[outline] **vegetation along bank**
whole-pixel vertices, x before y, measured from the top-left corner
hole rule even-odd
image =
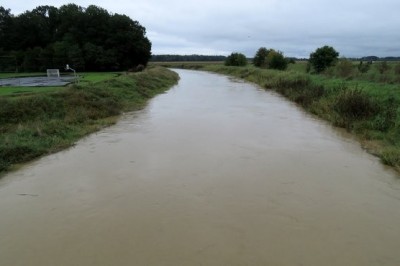
[[[329,69],[323,74],[312,74],[306,72],[306,63],[297,63],[290,66],[284,71],[269,69],[258,68],[252,65],[242,66],[226,66],[222,64],[192,63],[160,63],[165,66],[211,71],[236,77],[255,83],[266,89],[274,90],[303,107],[307,111],[320,117],[330,122],[335,126],[345,128],[358,137],[364,148],[373,154],[379,156],[383,163],[395,167],[399,172],[400,168],[400,86],[396,81],[386,82],[373,73],[372,70],[366,74],[341,77],[340,72],[342,66],[340,62],[334,67]],[[357,64],[353,65],[353,70],[357,71]],[[373,75],[373,80],[368,78]]]
[[[98,82],[83,82],[78,85],[73,85],[67,88],[46,92],[30,94],[23,94],[16,96],[0,96],[0,173],[5,171],[12,166],[38,157],[42,155],[51,153],[73,145],[79,138],[114,123],[121,112],[143,108],[147,100],[159,93],[163,92],[178,82],[179,77],[176,73],[161,67],[151,67],[142,72],[125,74]]]

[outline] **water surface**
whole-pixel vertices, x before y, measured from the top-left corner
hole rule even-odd
[[[276,94],[264,91],[250,84],[213,74],[183,70],[177,70],[181,77],[179,84],[166,93],[153,99],[145,110],[124,115],[116,125],[79,141],[75,147],[28,164],[18,171],[9,174],[0,180],[0,265],[400,265],[400,182],[393,171],[381,165],[378,159],[368,154],[345,132],[335,129],[305,113]]]

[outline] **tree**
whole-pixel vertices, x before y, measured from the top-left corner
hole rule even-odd
[[[125,15],[113,14],[102,8],[92,5],[84,8],[75,4],[67,4],[58,8],[50,6],[39,6],[31,11],[27,11],[17,16],[13,16],[9,10],[0,6],[0,47],[2,58],[14,58],[17,66],[23,69],[31,69],[36,66],[40,69],[53,65],[57,68],[64,67],[66,63],[73,65],[78,69],[84,69],[88,71],[99,70],[118,70],[134,68],[138,65],[146,65],[151,56],[151,42],[146,36],[146,29],[137,22]],[[37,53],[37,48],[41,48],[41,52]]]
[[[25,53],[24,59],[23,62],[23,67],[24,71],[37,71],[41,68],[40,67],[38,63],[38,59],[42,50],[40,47],[36,47],[32,49],[28,49]]]
[[[84,70],[85,64],[81,49],[80,48],[78,45],[73,45],[68,48],[68,64],[73,68],[77,70]]]
[[[260,47],[262,48],[259,48],[253,60],[253,64],[257,67],[261,67],[273,69],[284,70],[286,69],[288,64],[288,60],[285,59],[282,52],[278,51],[276,51],[273,49],[268,49],[264,47]]]
[[[273,69],[281,70],[285,70],[287,68],[288,62],[284,57],[282,52],[276,51],[272,49],[271,49],[268,54],[266,61],[268,68]]]
[[[9,37],[13,29],[12,30],[13,25],[12,22],[13,18],[11,14],[10,13],[10,9],[6,9],[0,5],[0,48],[7,49],[11,47],[12,47],[12,42]]]
[[[313,67],[316,73],[320,73],[322,72],[329,67],[335,64],[338,58],[339,54],[333,47],[328,46],[324,46],[319,48],[314,52],[310,54],[310,58],[309,61],[310,63]]]
[[[244,54],[240,53],[231,53],[231,55],[229,55],[225,61],[225,65],[228,66],[243,66],[247,65],[247,60]]]
[[[253,60],[253,64],[257,67],[266,67],[267,65],[267,59],[266,61],[269,52],[271,51],[264,47],[260,47],[262,48],[259,48],[255,55]]]

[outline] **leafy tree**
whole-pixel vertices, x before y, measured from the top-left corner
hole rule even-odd
[[[247,60],[244,54],[240,53],[231,53],[231,55],[229,55],[225,61],[225,65],[228,66],[243,66],[247,65]]]
[[[9,49],[12,47],[12,43],[10,39],[9,38],[12,31],[13,24],[12,23],[13,18],[10,12],[10,9],[5,9],[4,7],[0,6],[0,39],[2,44],[0,44],[0,48]]]
[[[310,54],[310,58],[309,60],[310,64],[314,67],[315,72],[320,73],[322,72],[329,67],[335,64],[338,58],[339,54],[333,47],[328,46],[324,46],[319,48],[314,52]]]
[[[271,51],[264,47],[260,47],[262,48],[259,48],[255,55],[253,60],[253,64],[257,67],[266,67],[267,65],[267,57],[269,52]]]
[[[9,10],[0,6],[0,48],[2,58],[15,58],[16,65],[22,68],[33,70],[40,70],[49,67],[63,68],[67,62],[78,69],[93,70],[117,70],[133,68],[140,64],[145,66],[151,57],[151,43],[146,36],[146,29],[137,22],[124,15],[112,14],[102,8],[92,5],[84,8],[75,4],[67,4],[58,8],[50,6],[39,6],[31,11],[27,11],[17,16],[13,16]],[[42,49],[37,51],[36,47]]]
[[[33,49],[29,49],[26,51],[23,63],[23,67],[24,71],[34,71],[38,69],[39,65],[38,59],[42,50],[40,47],[36,47]]]
[[[77,70],[84,70],[85,66],[85,63],[82,52],[79,46],[77,45],[73,45],[68,48],[68,64],[73,68]]]
[[[61,41],[54,43],[53,48],[54,53],[53,54],[53,58],[54,66],[57,68],[63,68],[66,66],[64,65],[68,63],[68,50],[69,44],[64,41]]]
[[[280,70],[284,70],[287,68],[288,62],[284,57],[282,53],[283,52],[276,51],[272,49],[271,49],[268,54],[266,61],[268,68]]]
[[[288,62],[280,51],[276,51],[273,49],[267,49],[264,47],[260,47],[262,48],[259,48],[253,60],[253,64],[258,67],[263,67],[267,68],[283,70],[287,68]]]

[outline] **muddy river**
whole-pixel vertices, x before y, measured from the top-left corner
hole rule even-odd
[[[305,113],[293,104],[275,94],[227,77],[203,72],[177,70],[181,78],[179,84],[167,92],[154,98],[144,110],[125,114],[117,124],[82,140],[74,147],[31,163],[0,179],[0,265],[260,265],[400,265],[400,181],[397,174],[361,149],[359,144],[348,135]]]

